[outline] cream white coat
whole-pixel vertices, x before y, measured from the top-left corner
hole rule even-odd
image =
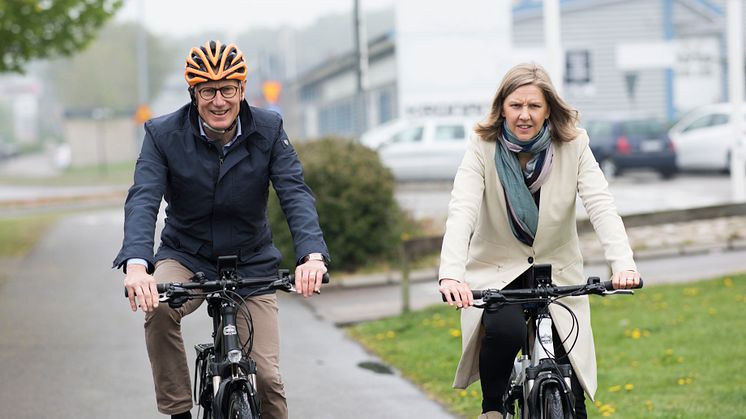
[[[537,234],[532,248],[518,241],[511,232],[504,193],[497,174],[494,157],[496,144],[472,137],[454,182],[442,250],[439,277],[466,281],[472,289],[502,288],[534,264],[551,264],[553,282],[557,285],[585,284],[583,265],[576,226],[576,198],[580,197],[604,249],[605,257],[614,272],[636,269],[622,220],[618,214],[606,180],[589,148],[589,139],[585,131],[579,129],[579,135],[572,142],[555,142],[554,163],[550,174],[541,188]],[[586,393],[593,399],[597,387],[595,351],[591,328],[588,296],[562,299],[575,313],[580,322],[578,339],[570,355],[571,362]],[[482,310],[474,308],[461,310],[462,354],[453,385],[457,388],[464,388],[479,379],[478,357],[483,331],[481,325]],[[565,310],[553,305],[550,309],[557,332],[564,337],[570,332],[571,318]]]

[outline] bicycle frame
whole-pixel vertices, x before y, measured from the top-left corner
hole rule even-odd
[[[535,410],[540,410],[531,399],[537,379],[543,382],[565,383],[559,385],[564,406],[571,406],[571,417],[575,418],[574,409],[574,400],[571,381],[572,369],[569,365],[556,363],[554,354],[546,348],[553,348],[553,324],[547,306],[542,306],[536,309],[537,313],[531,317],[533,328],[533,345],[529,345],[532,334],[528,333],[521,353],[515,358],[510,386],[504,397],[507,410],[506,419],[515,417],[509,406],[514,407],[515,403],[519,399],[518,407],[520,418],[531,418],[538,414]]]
[[[195,401],[205,409],[204,418],[225,418],[228,400],[227,395],[236,388],[242,388],[247,394],[251,410],[257,414],[260,410],[256,384],[256,362],[249,356],[244,355],[238,338],[236,323],[237,304],[230,300],[215,296],[207,296],[208,312],[213,320],[213,344],[195,344],[197,355],[195,370]]]

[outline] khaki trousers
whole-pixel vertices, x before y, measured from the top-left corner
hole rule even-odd
[[[146,344],[153,375],[157,403],[159,412],[169,415],[185,412],[192,409],[192,397],[191,382],[181,330],[181,319],[196,310],[204,300],[190,300],[178,309],[172,309],[166,304],[162,303],[153,311],[146,314],[144,327]],[[254,332],[254,341],[251,356],[257,363],[257,386],[261,401],[262,417],[270,419],[287,419],[288,415],[284,388],[279,369],[279,354],[280,350],[277,300],[275,294],[271,294],[247,298],[244,304],[248,309],[253,320]],[[174,260],[163,260],[156,264],[154,276],[157,282],[185,282],[194,274]],[[248,335],[248,329],[243,315],[239,313],[237,320],[238,335],[243,339]],[[205,336],[210,335],[205,330]]]

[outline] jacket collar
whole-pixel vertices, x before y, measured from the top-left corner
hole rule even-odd
[[[256,123],[251,108],[246,100],[240,102],[240,108],[238,117],[240,121],[242,132],[235,141],[237,143],[241,142],[256,131]],[[193,102],[189,108],[189,122],[191,126],[193,134],[198,138],[201,138],[199,123],[198,112],[195,104]]]

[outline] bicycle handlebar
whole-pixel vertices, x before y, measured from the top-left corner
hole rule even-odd
[[[239,277],[232,279],[206,280],[203,272],[197,272],[188,282],[182,283],[161,283],[157,284],[157,292],[161,294],[176,290],[188,290],[192,289],[199,290],[206,292],[215,292],[225,289],[229,289],[233,290],[245,288],[263,288],[267,290],[280,290],[288,292],[292,291],[294,288],[295,275],[281,270],[277,275],[266,277]],[[325,273],[322,278],[322,283],[329,283],[329,274]],[[125,287],[124,294],[128,298],[128,292]]]
[[[605,281],[601,282],[597,277],[590,277],[586,284],[581,285],[561,286],[550,285],[541,287],[520,289],[509,289],[505,290],[495,289],[472,290],[473,299],[504,301],[508,299],[521,300],[528,300],[540,298],[561,297],[575,295],[586,295],[593,294],[597,295],[620,294],[633,294],[632,289],[614,289],[611,281]],[[638,289],[643,287],[643,281],[641,277],[639,283],[634,289]],[[443,302],[447,301],[445,294],[441,295]]]

